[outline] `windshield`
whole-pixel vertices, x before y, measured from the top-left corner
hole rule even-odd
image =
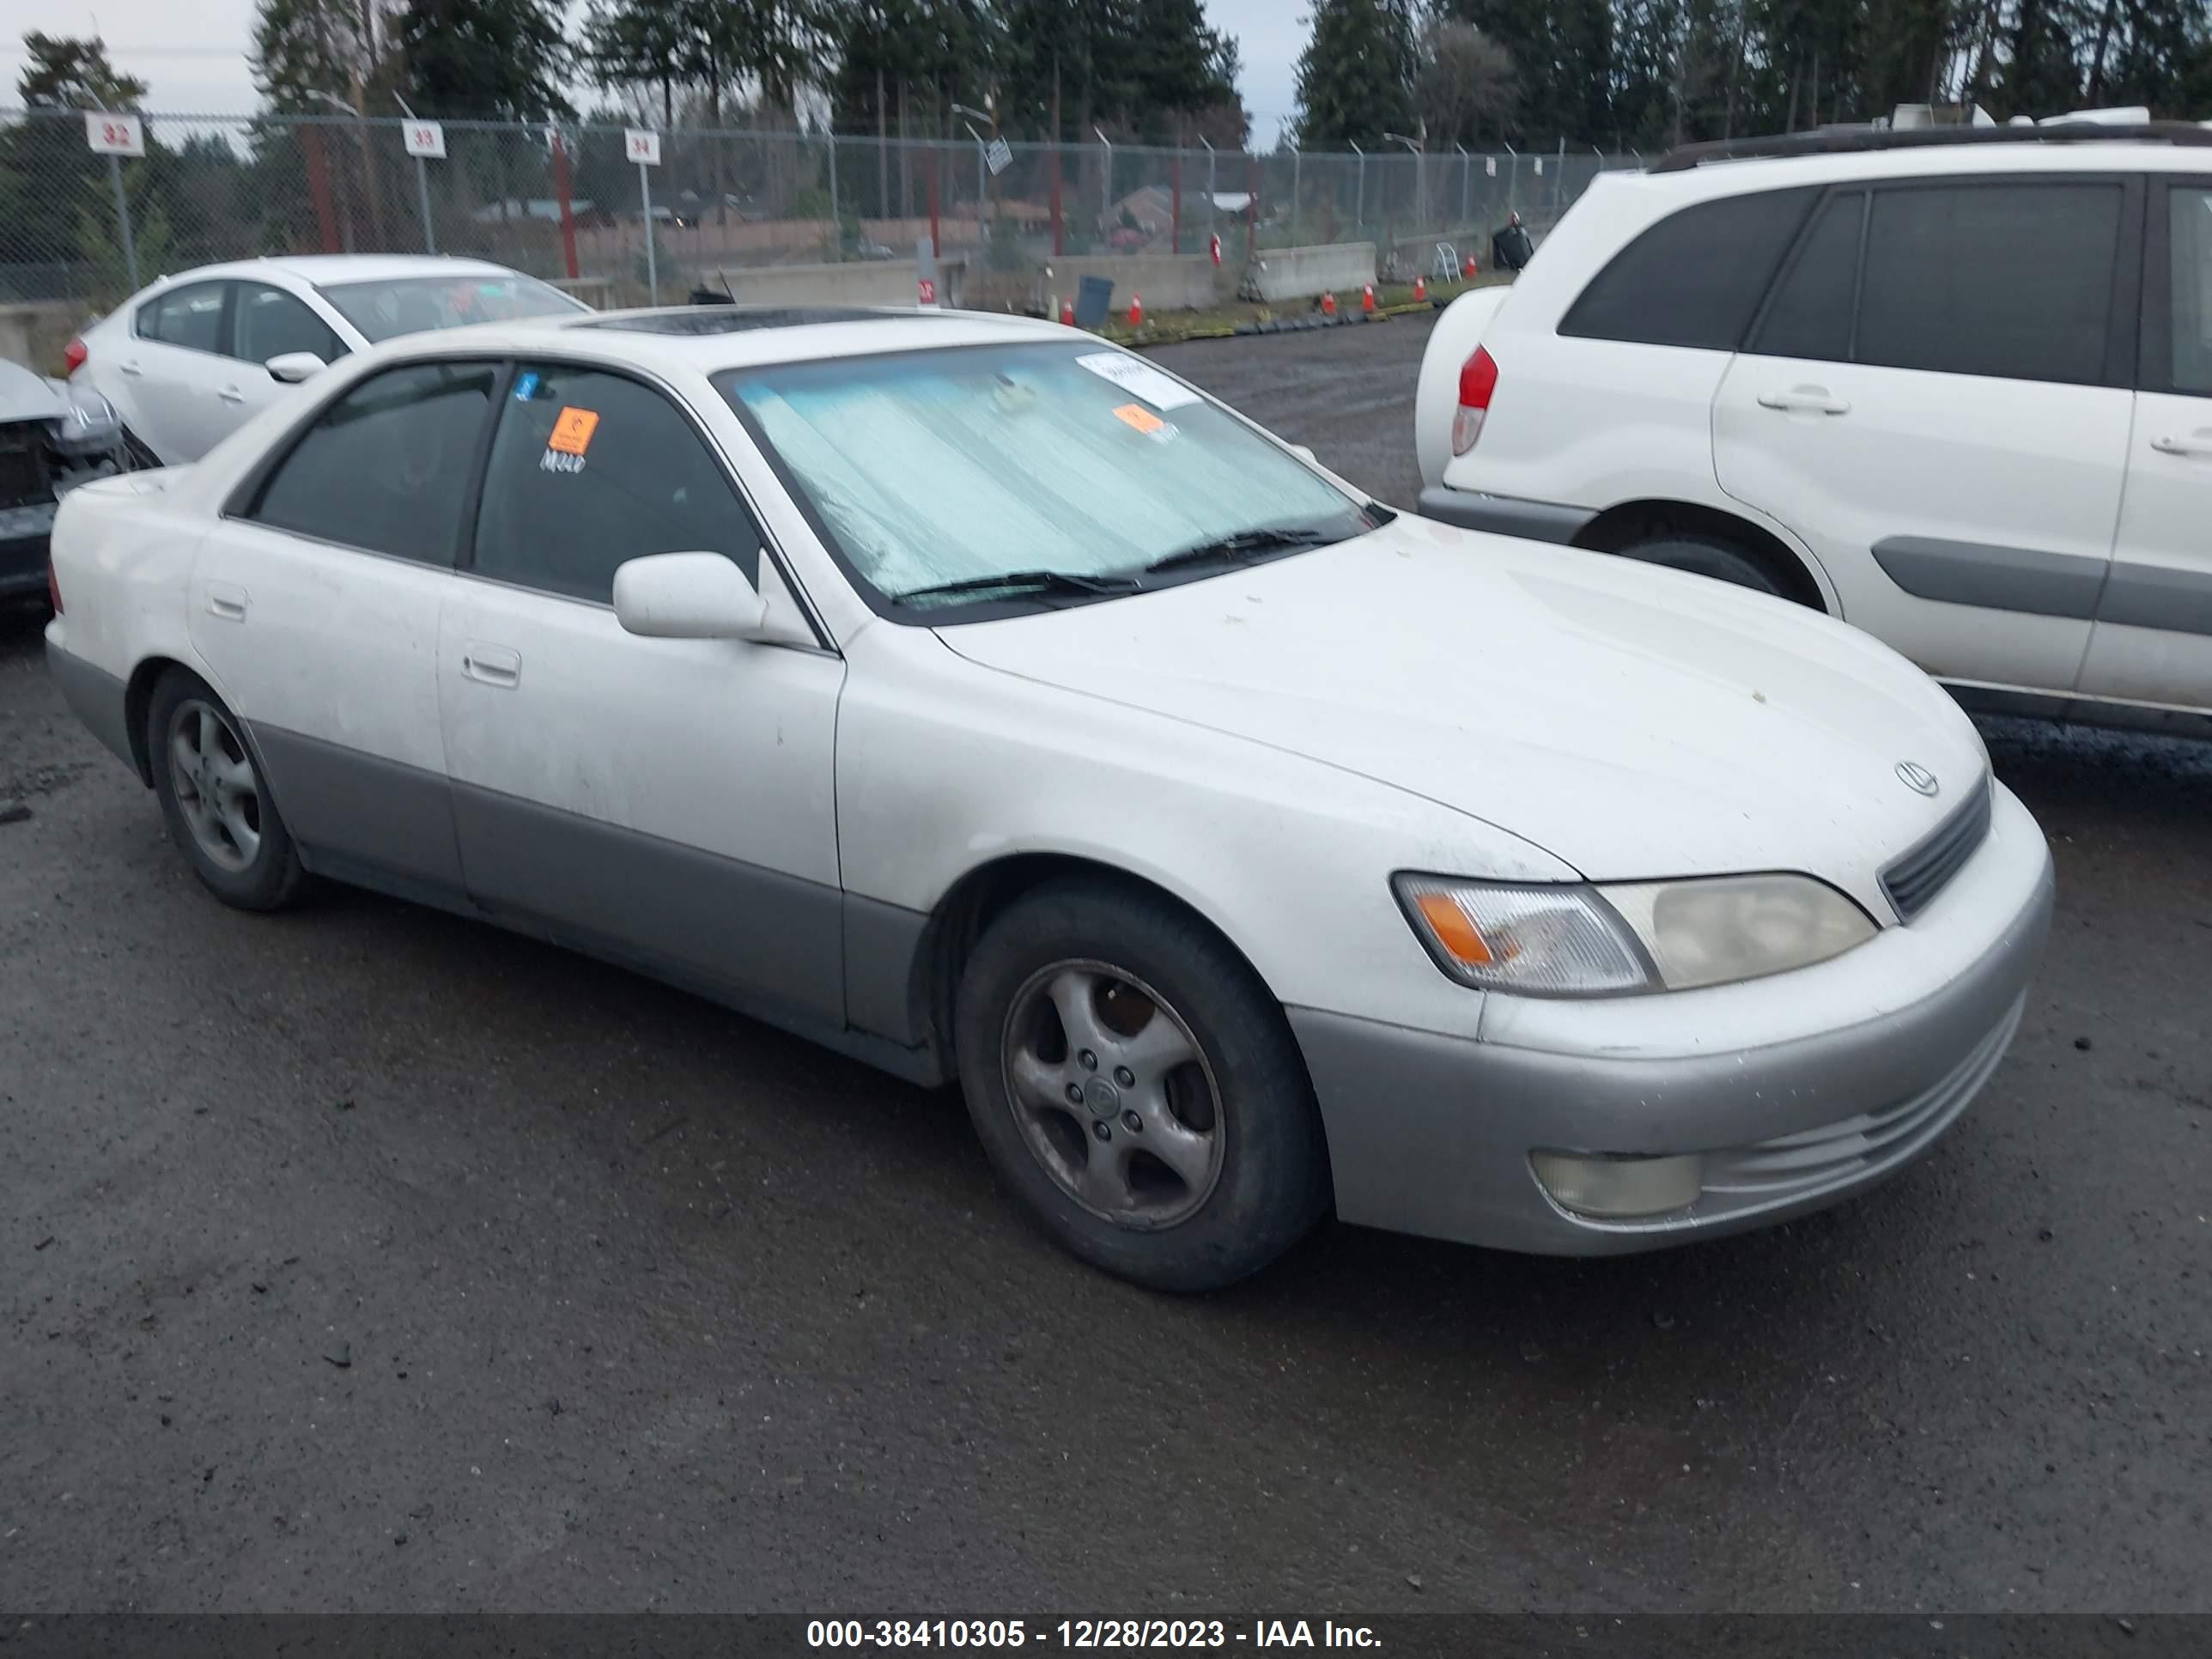
[[[739,369],[717,377],[718,386],[754,423],[854,574],[879,594],[913,610],[989,602],[1018,593],[1066,604],[1150,584],[1129,580],[1173,556],[1222,543],[1213,569],[1361,533],[1371,526],[1359,505],[1232,416],[1138,357],[1091,343],[1055,343],[951,349]],[[1187,561],[1172,580],[1210,573],[1202,559]],[[1008,578],[994,594],[988,579]]]
[[[484,323],[589,310],[586,307],[556,288],[514,272],[461,273],[452,275],[346,283],[322,287],[321,293],[372,344],[403,335]]]

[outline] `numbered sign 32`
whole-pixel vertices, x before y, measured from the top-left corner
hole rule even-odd
[[[447,152],[441,123],[410,120],[404,128],[405,151],[410,155],[432,159],[445,159]]]
[[[143,122],[137,115],[88,112],[84,116],[88,144],[92,153],[143,158],[145,153]]]
[[[659,134],[656,131],[625,130],[625,160],[632,164],[658,166],[661,159]]]
[[[937,289],[935,281],[927,276],[918,278],[918,304],[923,307],[934,307],[937,304]]]

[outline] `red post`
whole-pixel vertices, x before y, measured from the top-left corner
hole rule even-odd
[[[580,276],[574,214],[570,165],[564,139],[556,131],[552,140],[552,160],[554,178],[558,201],[562,246],[566,274],[571,280]]]
[[[1181,254],[1182,197],[1181,179],[1181,154],[1178,149],[1171,162],[1172,212],[1171,227],[1171,252],[1176,254]]]
[[[322,248],[325,253],[337,253],[342,248],[336,218],[328,162],[319,127],[310,124],[301,129],[310,193],[313,199]]]

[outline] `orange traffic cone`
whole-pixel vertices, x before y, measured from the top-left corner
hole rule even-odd
[[[1074,309],[1072,299],[1061,299],[1058,308],[1059,320],[1061,325],[1073,327],[1075,320]]]
[[[1470,281],[1478,275],[1478,267],[1476,257],[1470,253],[1464,261],[1463,276]]]
[[[1337,303],[1336,297],[1333,292],[1327,292],[1322,295],[1321,307],[1323,316],[1334,317],[1337,312]]]
[[[1143,307],[1140,295],[1133,292],[1128,313],[1128,324],[1133,328],[1141,328],[1144,321]]]
[[[1376,299],[1372,283],[1364,285],[1362,307],[1364,313],[1370,315],[1376,311]]]
[[[1425,277],[1417,275],[1413,289],[1413,299],[1416,303],[1425,301],[1428,296]]]

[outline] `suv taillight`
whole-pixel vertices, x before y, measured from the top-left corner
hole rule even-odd
[[[88,358],[88,348],[82,337],[71,340],[65,348],[64,359],[66,373],[71,376],[85,364]]]
[[[1462,456],[1473,448],[1480,435],[1498,377],[1498,367],[1486,349],[1480,345],[1462,368],[1459,382],[1458,407],[1452,427],[1452,452],[1455,457]]]
[[[57,574],[50,557],[48,568],[48,592],[51,609],[57,617],[63,613],[64,606]]]

